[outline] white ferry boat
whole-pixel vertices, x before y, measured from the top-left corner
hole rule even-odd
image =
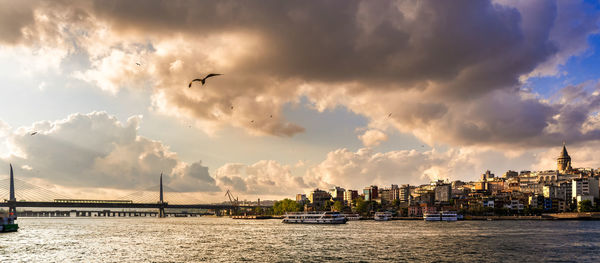
[[[360,220],[360,215],[358,214],[343,214],[344,217],[349,221]]]
[[[458,217],[456,212],[448,211],[442,211],[444,212],[428,213],[423,214],[423,217],[425,221],[457,221]]]
[[[306,213],[286,213],[284,218],[282,222],[285,223],[314,224],[345,224],[347,220],[343,215],[338,212],[310,212]]]
[[[386,221],[391,220],[393,215],[392,214],[391,212],[376,212],[374,216],[374,220],[379,221]]]

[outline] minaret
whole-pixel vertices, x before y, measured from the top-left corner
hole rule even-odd
[[[566,149],[566,145],[564,141],[562,151],[558,158],[557,159],[557,170],[561,172],[567,172],[571,170],[572,169],[571,164],[571,159]]]

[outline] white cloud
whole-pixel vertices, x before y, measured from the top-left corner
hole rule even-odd
[[[388,136],[384,133],[378,130],[372,129],[365,131],[365,133],[357,137],[362,141],[364,146],[369,147],[371,147],[379,145],[382,141],[386,141],[388,140]]]
[[[94,187],[120,189],[141,189],[158,184],[159,173],[164,172],[166,183],[179,191],[194,192],[205,192],[218,191],[214,178],[209,175],[208,169],[199,162],[189,164],[182,161],[161,142],[146,138],[136,133],[142,116],[132,116],[124,123],[104,112],[95,112],[87,114],[73,114],[63,120],[38,122],[29,127],[20,127],[7,135],[9,142],[22,154],[6,156],[1,159],[5,163],[10,162],[23,169],[18,173],[23,177],[44,180],[48,183],[73,188]],[[39,132],[33,136],[28,133],[31,129]]]
[[[305,184],[303,178],[299,176],[293,176],[290,167],[271,160],[263,160],[251,165],[237,164],[226,164],[216,170],[217,185],[224,189],[229,189],[236,193],[241,193],[247,196],[249,195],[262,197],[267,196],[291,196],[296,193],[300,193],[307,189],[308,185]]]

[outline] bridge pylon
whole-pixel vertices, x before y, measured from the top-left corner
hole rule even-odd
[[[14,183],[14,177],[12,164],[8,164],[10,165],[10,182],[9,201],[8,199],[9,207],[9,217],[15,219],[17,218],[16,207],[16,201]]]
[[[161,172],[160,179],[160,194],[159,199],[160,197],[159,204],[160,204],[159,211],[159,215],[158,213],[159,218],[164,218],[165,216],[165,205],[163,197],[163,187],[162,178],[162,174]]]

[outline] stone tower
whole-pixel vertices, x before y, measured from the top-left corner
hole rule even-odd
[[[558,158],[557,159],[557,170],[561,172],[566,172],[571,170],[572,169],[571,164],[571,159],[566,149],[565,143],[563,141],[563,146],[562,151]]]

